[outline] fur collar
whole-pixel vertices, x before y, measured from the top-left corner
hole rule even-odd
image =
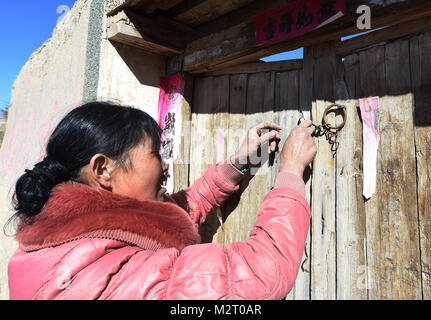
[[[162,248],[174,247],[180,250],[186,246],[199,243],[200,237],[197,231],[197,226],[192,221],[186,211],[174,203],[150,201],[140,201],[120,196],[104,190],[97,190],[85,185],[74,182],[67,182],[54,188],[48,201],[40,214],[33,218],[30,224],[19,223],[16,238],[20,244],[20,248],[25,251],[32,251],[57,245],[83,238],[102,238],[122,241],[149,250],[156,250]]]

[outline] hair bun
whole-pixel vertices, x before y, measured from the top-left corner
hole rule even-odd
[[[19,178],[16,185],[15,196],[16,200],[15,205],[16,210],[23,213],[27,218],[37,215],[41,210],[49,198],[52,189],[60,183],[67,181],[71,178],[69,171],[56,160],[49,157],[46,157],[42,162],[36,164],[33,170],[26,170],[24,175]]]
[[[51,184],[55,186],[70,179],[70,174],[68,170],[61,164],[58,161],[47,156],[43,161],[35,165],[34,169],[32,171],[36,174],[43,176],[47,180],[46,183]]]

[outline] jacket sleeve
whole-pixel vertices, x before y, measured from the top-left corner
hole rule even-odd
[[[293,287],[302,258],[310,222],[310,208],[303,195],[290,188],[276,188],[267,195],[260,209],[253,229],[247,242],[243,243],[238,242],[230,244],[225,247],[219,244],[205,244],[187,247],[182,251],[175,265],[168,288],[167,299],[283,299]]]
[[[218,163],[212,166],[205,172],[203,176],[194,182],[192,186],[177,193],[171,196],[178,205],[188,212],[195,223],[203,223],[210,212],[216,208],[220,207],[225,200],[236,191],[239,189],[239,185],[241,180],[244,175],[231,165],[228,160],[221,163]]]

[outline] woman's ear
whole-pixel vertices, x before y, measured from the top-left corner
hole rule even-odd
[[[91,180],[95,183],[100,187],[107,190],[112,191],[112,184],[111,173],[109,169],[113,164],[112,160],[106,156],[102,154],[95,154],[90,161],[89,168]]]

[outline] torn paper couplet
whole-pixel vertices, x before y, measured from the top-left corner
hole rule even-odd
[[[367,199],[371,198],[375,192],[376,188],[377,152],[379,144],[380,136],[379,128],[380,112],[379,97],[372,97],[368,98],[360,99],[361,116],[363,121],[363,176],[364,180],[363,191],[363,196]]]
[[[297,0],[277,9],[261,14],[254,16],[253,19],[256,31],[256,45],[269,44],[284,41],[307,33],[332,22],[346,14],[346,0]]]
[[[182,128],[182,114],[183,80],[181,75],[178,74],[173,76],[164,78],[161,79],[158,110],[158,123],[161,129],[163,130],[160,154],[163,160],[169,165],[168,178],[164,186],[167,190],[167,193],[172,194],[174,190],[174,161],[178,156],[181,142]]]

